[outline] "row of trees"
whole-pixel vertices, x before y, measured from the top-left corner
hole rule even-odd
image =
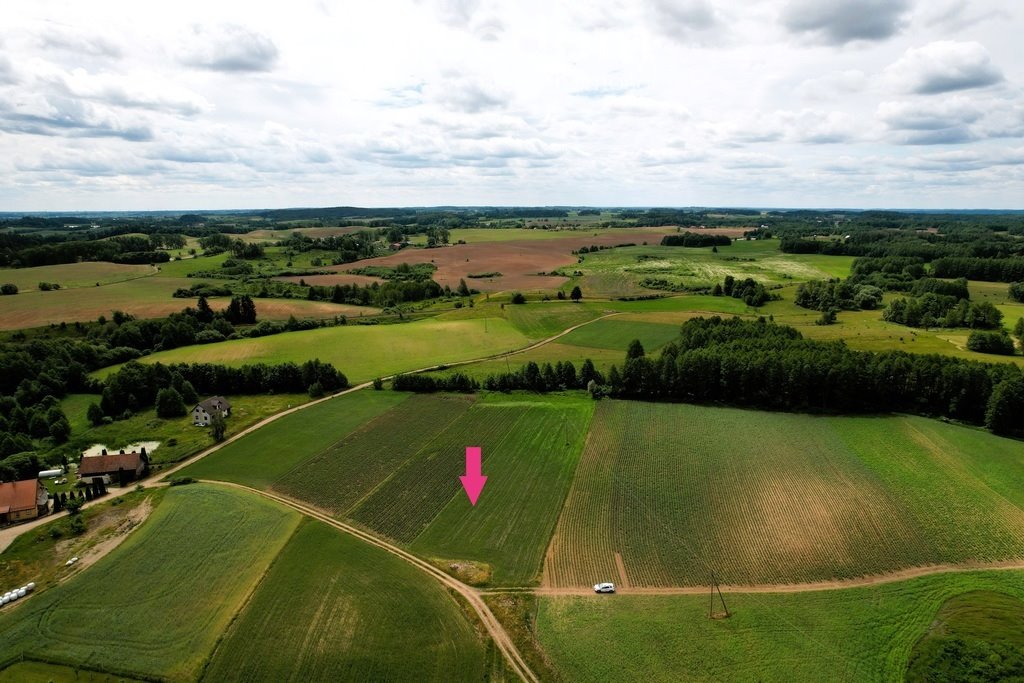
[[[706,247],[729,246],[733,243],[730,238],[724,235],[696,233],[686,231],[681,233],[673,234],[664,236],[661,241],[661,246]]]
[[[531,361],[515,371],[488,375],[482,385],[485,390],[506,392],[516,390],[526,390],[540,392],[556,391],[570,389],[585,389],[592,381],[602,385],[604,380],[590,359],[586,359],[578,372],[571,361],[560,361],[555,364],[547,363],[540,365]]]
[[[883,313],[883,320],[913,327],[965,327],[975,329],[997,329],[1001,327],[1003,314],[990,301],[972,302],[952,296],[930,293],[918,297],[907,299],[900,298],[891,302]]]
[[[155,405],[160,390],[170,387],[175,389],[183,399],[186,392],[195,392],[189,395],[223,394],[238,395],[269,393],[306,393],[316,384],[321,392],[335,392],[348,386],[347,378],[332,365],[318,360],[312,360],[299,365],[294,363],[245,365],[236,367],[202,363],[165,365],[160,363],[148,364],[128,362],[106,380],[98,407],[103,415],[115,418]]]
[[[680,339],[667,345],[657,359],[648,358],[635,342],[621,368],[614,365],[608,375],[608,392],[617,397],[650,400],[677,400],[724,403],[774,409],[801,410],[823,410],[852,413],[895,411],[947,417],[987,426],[996,433],[1019,433],[1024,427],[1018,416],[1024,408],[1024,376],[1017,366],[1005,363],[989,364],[936,355],[922,355],[893,351],[879,353],[852,351],[840,342],[821,342],[804,339],[797,330],[760,319],[753,321],[715,317],[694,319],[682,324]]]

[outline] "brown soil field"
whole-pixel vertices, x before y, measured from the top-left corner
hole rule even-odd
[[[628,242],[640,244],[644,241],[657,244],[663,235],[674,233],[676,228],[661,228],[638,228],[628,236],[619,234],[607,235],[578,234],[561,239],[523,240],[457,245],[432,249],[405,249],[390,255],[334,267],[338,271],[371,265],[393,266],[405,262],[412,264],[430,262],[438,267],[433,279],[442,285],[457,286],[460,278],[465,278],[470,287],[487,292],[522,290],[556,289],[566,282],[566,278],[538,274],[574,264],[576,260],[571,251],[590,245],[612,246]],[[710,234],[743,235],[743,228],[702,230]],[[468,273],[501,272],[502,277],[468,279]]]

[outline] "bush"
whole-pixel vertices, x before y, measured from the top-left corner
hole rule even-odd
[[[172,387],[168,387],[160,390],[157,395],[156,402],[156,412],[158,417],[163,418],[169,418],[182,417],[188,412],[180,393]]]
[[[172,478],[169,484],[171,486],[179,486],[191,484],[196,483],[196,479],[192,477],[184,476],[186,477],[178,477]]]
[[[14,295],[18,293],[18,288],[15,284],[9,283],[4,284],[0,285],[0,295]]]
[[[373,389],[379,391],[383,389],[383,382],[382,378],[378,377],[373,380]]]
[[[1011,338],[1003,331],[975,331],[970,334],[967,343],[968,349],[977,352],[1004,355],[1013,355],[1015,352],[1015,347]]]
[[[512,296],[511,303],[516,304],[525,304],[526,300],[525,296],[519,292],[515,292]]]

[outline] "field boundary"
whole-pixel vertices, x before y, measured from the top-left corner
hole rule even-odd
[[[897,570],[892,572],[855,578],[801,583],[759,584],[722,584],[717,586],[723,590],[738,593],[798,593],[848,589],[889,584],[932,575],[984,571],[1024,570],[1024,559],[997,562],[927,565]],[[617,593],[632,595],[692,595],[707,594],[713,588],[709,585],[696,586],[672,587],[616,587]],[[584,587],[572,587],[558,588],[547,586],[535,587],[524,586],[484,589],[483,593],[526,592],[542,596],[577,595],[592,595],[594,590]]]
[[[161,472],[159,478],[151,477],[139,484],[144,488],[165,485],[168,478],[188,466],[245,436],[283,417],[335,398],[343,396],[371,387],[373,382],[367,381],[334,394],[304,403],[269,416],[232,436],[224,441],[179,462],[169,469]],[[478,358],[444,364],[445,369],[497,359],[511,355],[521,354],[541,347],[558,339],[581,327],[603,319],[622,314],[622,312],[610,312],[599,317],[568,328],[554,335],[523,347]],[[48,515],[33,521],[0,529],[0,554],[20,535],[56,519],[55,515]],[[397,374],[415,374],[437,370],[439,365],[435,364],[430,366]],[[389,375],[380,378],[385,381],[393,379],[396,375]],[[92,505],[91,501],[84,504],[83,508]]]
[[[539,679],[528,666],[508,634],[481,597],[480,592],[466,585],[420,558],[398,547],[360,529],[337,520],[311,507],[289,498],[243,485],[229,482],[219,482],[210,480],[210,484],[227,486],[249,491],[287,506],[307,516],[353,536],[358,539],[382,549],[411,564],[461,595],[475,611],[496,645],[505,657],[515,673],[523,680],[529,683],[539,683]]]

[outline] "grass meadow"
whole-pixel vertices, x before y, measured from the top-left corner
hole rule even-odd
[[[800,683],[827,681],[902,682],[914,644],[925,634],[947,599],[972,590],[996,591],[1020,598],[1024,597],[1024,571],[993,571],[934,575],[896,583],[859,588],[798,593],[759,594],[728,591],[724,596],[732,615],[726,619],[708,619],[709,599],[707,595],[542,597],[534,629],[544,651],[565,681],[716,681]]]
[[[404,324],[386,325],[351,325],[288,333],[252,339],[235,340],[206,345],[184,347],[143,357],[141,362],[209,362],[237,366],[249,363],[279,363],[289,361],[299,363],[316,358],[333,364],[355,383],[395,373],[409,371],[432,365],[448,363],[499,353],[525,346],[530,340],[504,319],[492,319],[485,322],[481,319],[443,321],[429,319]]]

